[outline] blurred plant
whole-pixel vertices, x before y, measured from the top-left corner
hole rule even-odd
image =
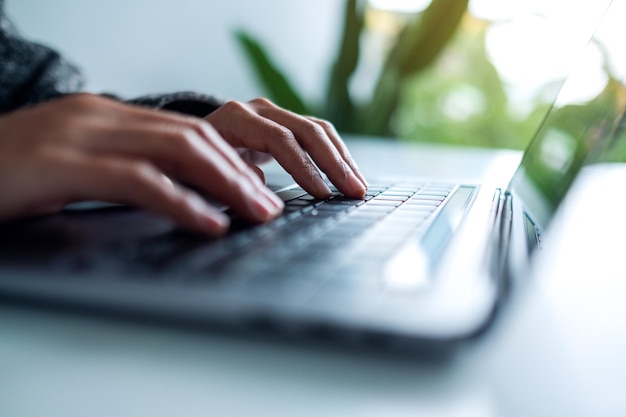
[[[520,111],[515,108],[516,99],[512,98],[488,54],[485,39],[490,23],[468,14],[463,23],[462,36],[457,36],[448,46],[444,57],[405,82],[397,111],[393,118],[394,135],[403,138],[425,142],[494,147],[507,147],[523,149],[536,130],[550,105],[542,97],[516,100],[529,106]],[[557,81],[553,84],[546,84],[541,92],[550,99],[558,90],[561,82]]]
[[[404,26],[386,57],[368,102],[356,102],[350,90],[350,81],[359,63],[361,37],[365,29],[365,3],[358,0],[346,0],[344,14],[342,35],[339,49],[331,69],[325,102],[317,105],[306,101],[298,92],[285,74],[272,60],[265,47],[248,32],[239,29],[235,34],[238,41],[269,98],[279,105],[298,113],[315,115],[331,120],[340,131],[378,135],[391,134],[391,120],[399,104],[405,82],[430,66],[444,49],[456,31],[467,9],[468,0],[433,0],[427,8]]]

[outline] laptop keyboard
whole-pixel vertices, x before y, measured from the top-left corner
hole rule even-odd
[[[418,242],[425,258],[412,263],[405,268],[423,267],[425,261],[436,259],[460,222],[462,214],[469,205],[477,187],[454,184],[404,182],[370,184],[367,194],[361,199],[347,198],[332,187],[333,196],[325,201],[315,198],[299,187],[277,192],[286,204],[283,215],[268,224],[252,225],[233,217],[230,234],[220,239],[211,239],[178,230],[132,241],[84,247],[40,263],[69,276],[143,281],[165,285],[207,288],[241,296],[276,298],[284,297],[292,303],[305,298],[312,303],[318,295],[324,300],[331,294],[358,296],[363,293],[368,300],[384,286],[380,273],[394,255],[409,242]]]
[[[277,193],[286,202],[283,215],[271,223],[254,226],[234,218],[230,233],[224,238],[208,242],[203,239],[160,237],[126,246],[112,248],[116,259],[139,274],[127,274],[133,278],[160,279],[198,285],[218,286],[222,289],[254,294],[266,291],[275,295],[286,292],[292,297],[326,289],[334,290],[354,286],[356,277],[374,276],[373,272],[378,269],[409,239],[418,239],[425,234],[436,215],[459,187],[454,184],[398,182],[390,184],[371,184],[364,198],[357,199],[345,197],[332,187],[333,196],[325,200],[317,199],[298,187]],[[374,288],[381,283],[360,278],[357,283],[361,289]]]

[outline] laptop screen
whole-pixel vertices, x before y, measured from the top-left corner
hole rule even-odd
[[[563,85],[554,103],[525,153],[521,165],[512,180],[509,189],[523,200],[526,210],[533,220],[543,227],[547,226],[559,204],[582,167],[587,164],[603,161],[626,161],[626,136],[623,132],[624,113],[626,109],[626,52],[623,45],[623,21],[622,16],[626,16],[626,1],[613,1],[601,24],[579,60]]]

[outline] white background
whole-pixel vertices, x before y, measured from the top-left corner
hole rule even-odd
[[[127,98],[143,94],[190,90],[213,94],[229,99],[246,100],[262,94],[243,55],[235,43],[233,30],[245,28],[261,38],[276,59],[306,96],[316,99],[324,94],[327,73],[340,35],[343,1],[319,0],[312,2],[281,0],[240,0],[218,1],[196,0],[159,1],[141,0],[110,0],[99,2],[75,0],[6,0],[7,12],[24,36],[56,48],[82,68],[88,80],[87,89],[93,92],[113,92]]]

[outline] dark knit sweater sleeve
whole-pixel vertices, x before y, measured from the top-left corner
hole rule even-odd
[[[6,16],[4,10],[4,0],[0,0],[0,114],[22,107],[38,103],[65,94],[79,91],[82,86],[82,79],[77,69],[63,58],[55,51],[42,45],[26,41],[20,36]]]
[[[7,17],[4,10],[4,0],[0,0],[0,114],[39,103],[68,94],[80,92],[83,85],[83,79],[78,69],[66,60],[57,52],[45,46],[28,41],[21,37]],[[116,96],[108,95],[109,97],[132,104],[158,109],[168,110],[200,117],[204,117],[222,105],[222,101],[210,96],[188,92],[145,96],[130,100],[124,100]]]
[[[145,96],[130,100],[127,100],[128,103],[187,114],[192,116],[203,117],[220,107],[224,102],[216,97],[190,92],[177,92],[179,93],[162,94]]]

